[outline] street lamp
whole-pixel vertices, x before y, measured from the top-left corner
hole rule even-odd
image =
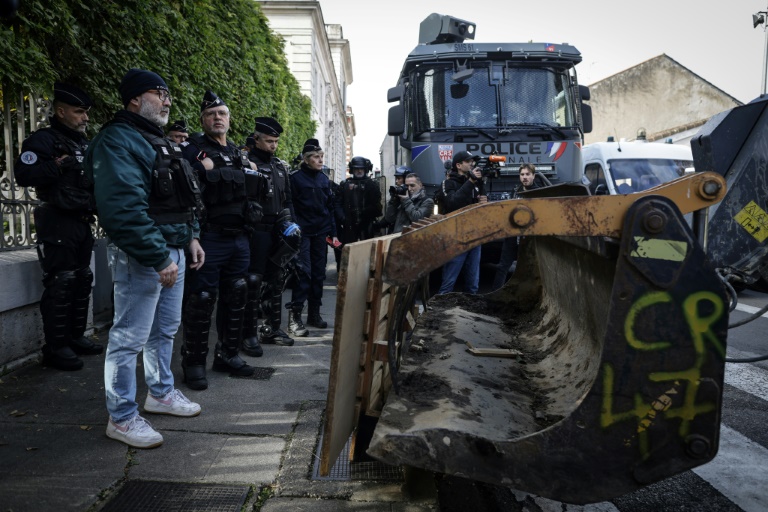
[[[768,70],[766,66],[768,65],[768,30],[763,29],[766,35],[766,43],[764,51],[763,66],[762,78],[761,95],[766,94],[767,90],[766,91],[767,84],[766,77]],[[768,15],[768,11],[761,11],[752,15],[753,24],[753,28],[756,28],[760,25],[765,25]]]

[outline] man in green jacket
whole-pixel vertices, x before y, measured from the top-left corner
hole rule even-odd
[[[105,363],[105,386],[107,407],[110,417],[106,432],[107,436],[138,448],[151,448],[161,445],[164,439],[138,412],[136,397],[136,364],[138,354],[143,351],[145,380],[149,390],[144,405],[145,412],[189,417],[199,414],[201,408],[176,389],[170,367],[174,337],[180,325],[186,246],[192,259],[191,268],[198,268],[204,264],[204,253],[198,241],[199,229],[195,208],[199,195],[199,187],[191,169],[182,157],[180,147],[164,137],[162,128],[168,121],[171,97],[165,81],[153,72],[132,68],[123,78],[119,90],[124,106],[93,140],[85,159],[85,169],[93,178],[100,223],[110,239],[109,252],[114,284],[114,321],[110,331]]]

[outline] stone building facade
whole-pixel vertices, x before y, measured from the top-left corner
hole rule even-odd
[[[740,105],[741,102],[702,78],[667,55],[663,54],[590,85],[593,126],[592,132],[585,135],[585,143],[605,141],[610,135],[617,139],[635,140],[639,129],[644,128],[649,141],[672,139],[674,143],[688,143],[702,125],[713,115]]]

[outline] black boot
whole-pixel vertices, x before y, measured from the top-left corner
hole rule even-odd
[[[247,274],[248,299],[245,309],[243,321],[243,334],[242,351],[246,354],[253,357],[261,357],[263,354],[263,350],[260,344],[258,334],[259,328],[258,323],[259,303],[261,295],[261,290],[262,276],[259,274]]]
[[[294,346],[294,340],[284,331],[280,328],[281,322],[281,317],[282,287],[279,274],[278,272],[278,276],[269,282],[265,292],[269,294],[269,302],[267,307],[265,307],[265,321],[262,327],[262,336],[261,340],[262,344],[274,344],[282,346]]]
[[[95,343],[85,336],[81,336],[73,339],[70,343],[70,347],[77,355],[95,355],[103,353],[103,345]]]
[[[211,316],[216,298],[216,293],[203,290],[199,290],[189,294],[183,312],[183,319],[184,339],[181,352],[182,356],[182,367],[184,375],[184,382],[190,389],[197,390],[207,389],[208,385],[206,374],[206,360],[209,349],[208,344]]]
[[[309,332],[304,325],[301,318],[302,309],[295,306],[289,307],[290,303],[287,307],[289,312],[289,320],[288,331],[298,337],[304,337],[308,336]]]
[[[320,305],[309,305],[307,320],[307,325],[323,329],[327,328],[328,325],[326,321],[324,321],[320,315]]]
[[[90,302],[91,289],[91,285],[93,278],[93,274],[90,268],[86,266],[78,269],[74,272],[75,278],[73,290],[71,327],[71,337],[70,346],[75,353],[81,355],[94,355],[101,354],[104,348],[103,345],[95,343],[83,335],[87,325],[88,310]]]
[[[222,284],[223,290],[219,306],[219,341],[216,346],[212,370],[219,372],[228,372],[233,376],[252,376],[255,372],[255,368],[250,366],[237,354],[242,338],[243,315],[247,298],[247,286],[244,278],[233,278]]]
[[[83,362],[74,352],[70,347],[66,346],[54,349],[51,345],[45,344],[42,350],[43,356],[41,364],[46,367],[49,367],[64,371],[76,371],[83,368]]]
[[[66,371],[80,370],[83,366],[83,362],[70,347],[72,324],[72,302],[76,280],[75,271],[65,271],[50,275],[46,275],[44,279],[44,290],[40,304],[45,340],[42,352],[43,356],[41,365]]]

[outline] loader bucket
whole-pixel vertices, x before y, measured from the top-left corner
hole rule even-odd
[[[398,394],[389,393],[367,453],[387,463],[405,465],[509,487],[577,505],[607,500],[710,461],[718,447],[728,312],[725,290],[673,201],[652,195],[633,203],[624,219],[621,238],[530,236],[522,240],[516,272],[503,289],[485,296],[470,296],[454,293],[434,297],[416,323],[410,347],[403,357],[397,377]]]

